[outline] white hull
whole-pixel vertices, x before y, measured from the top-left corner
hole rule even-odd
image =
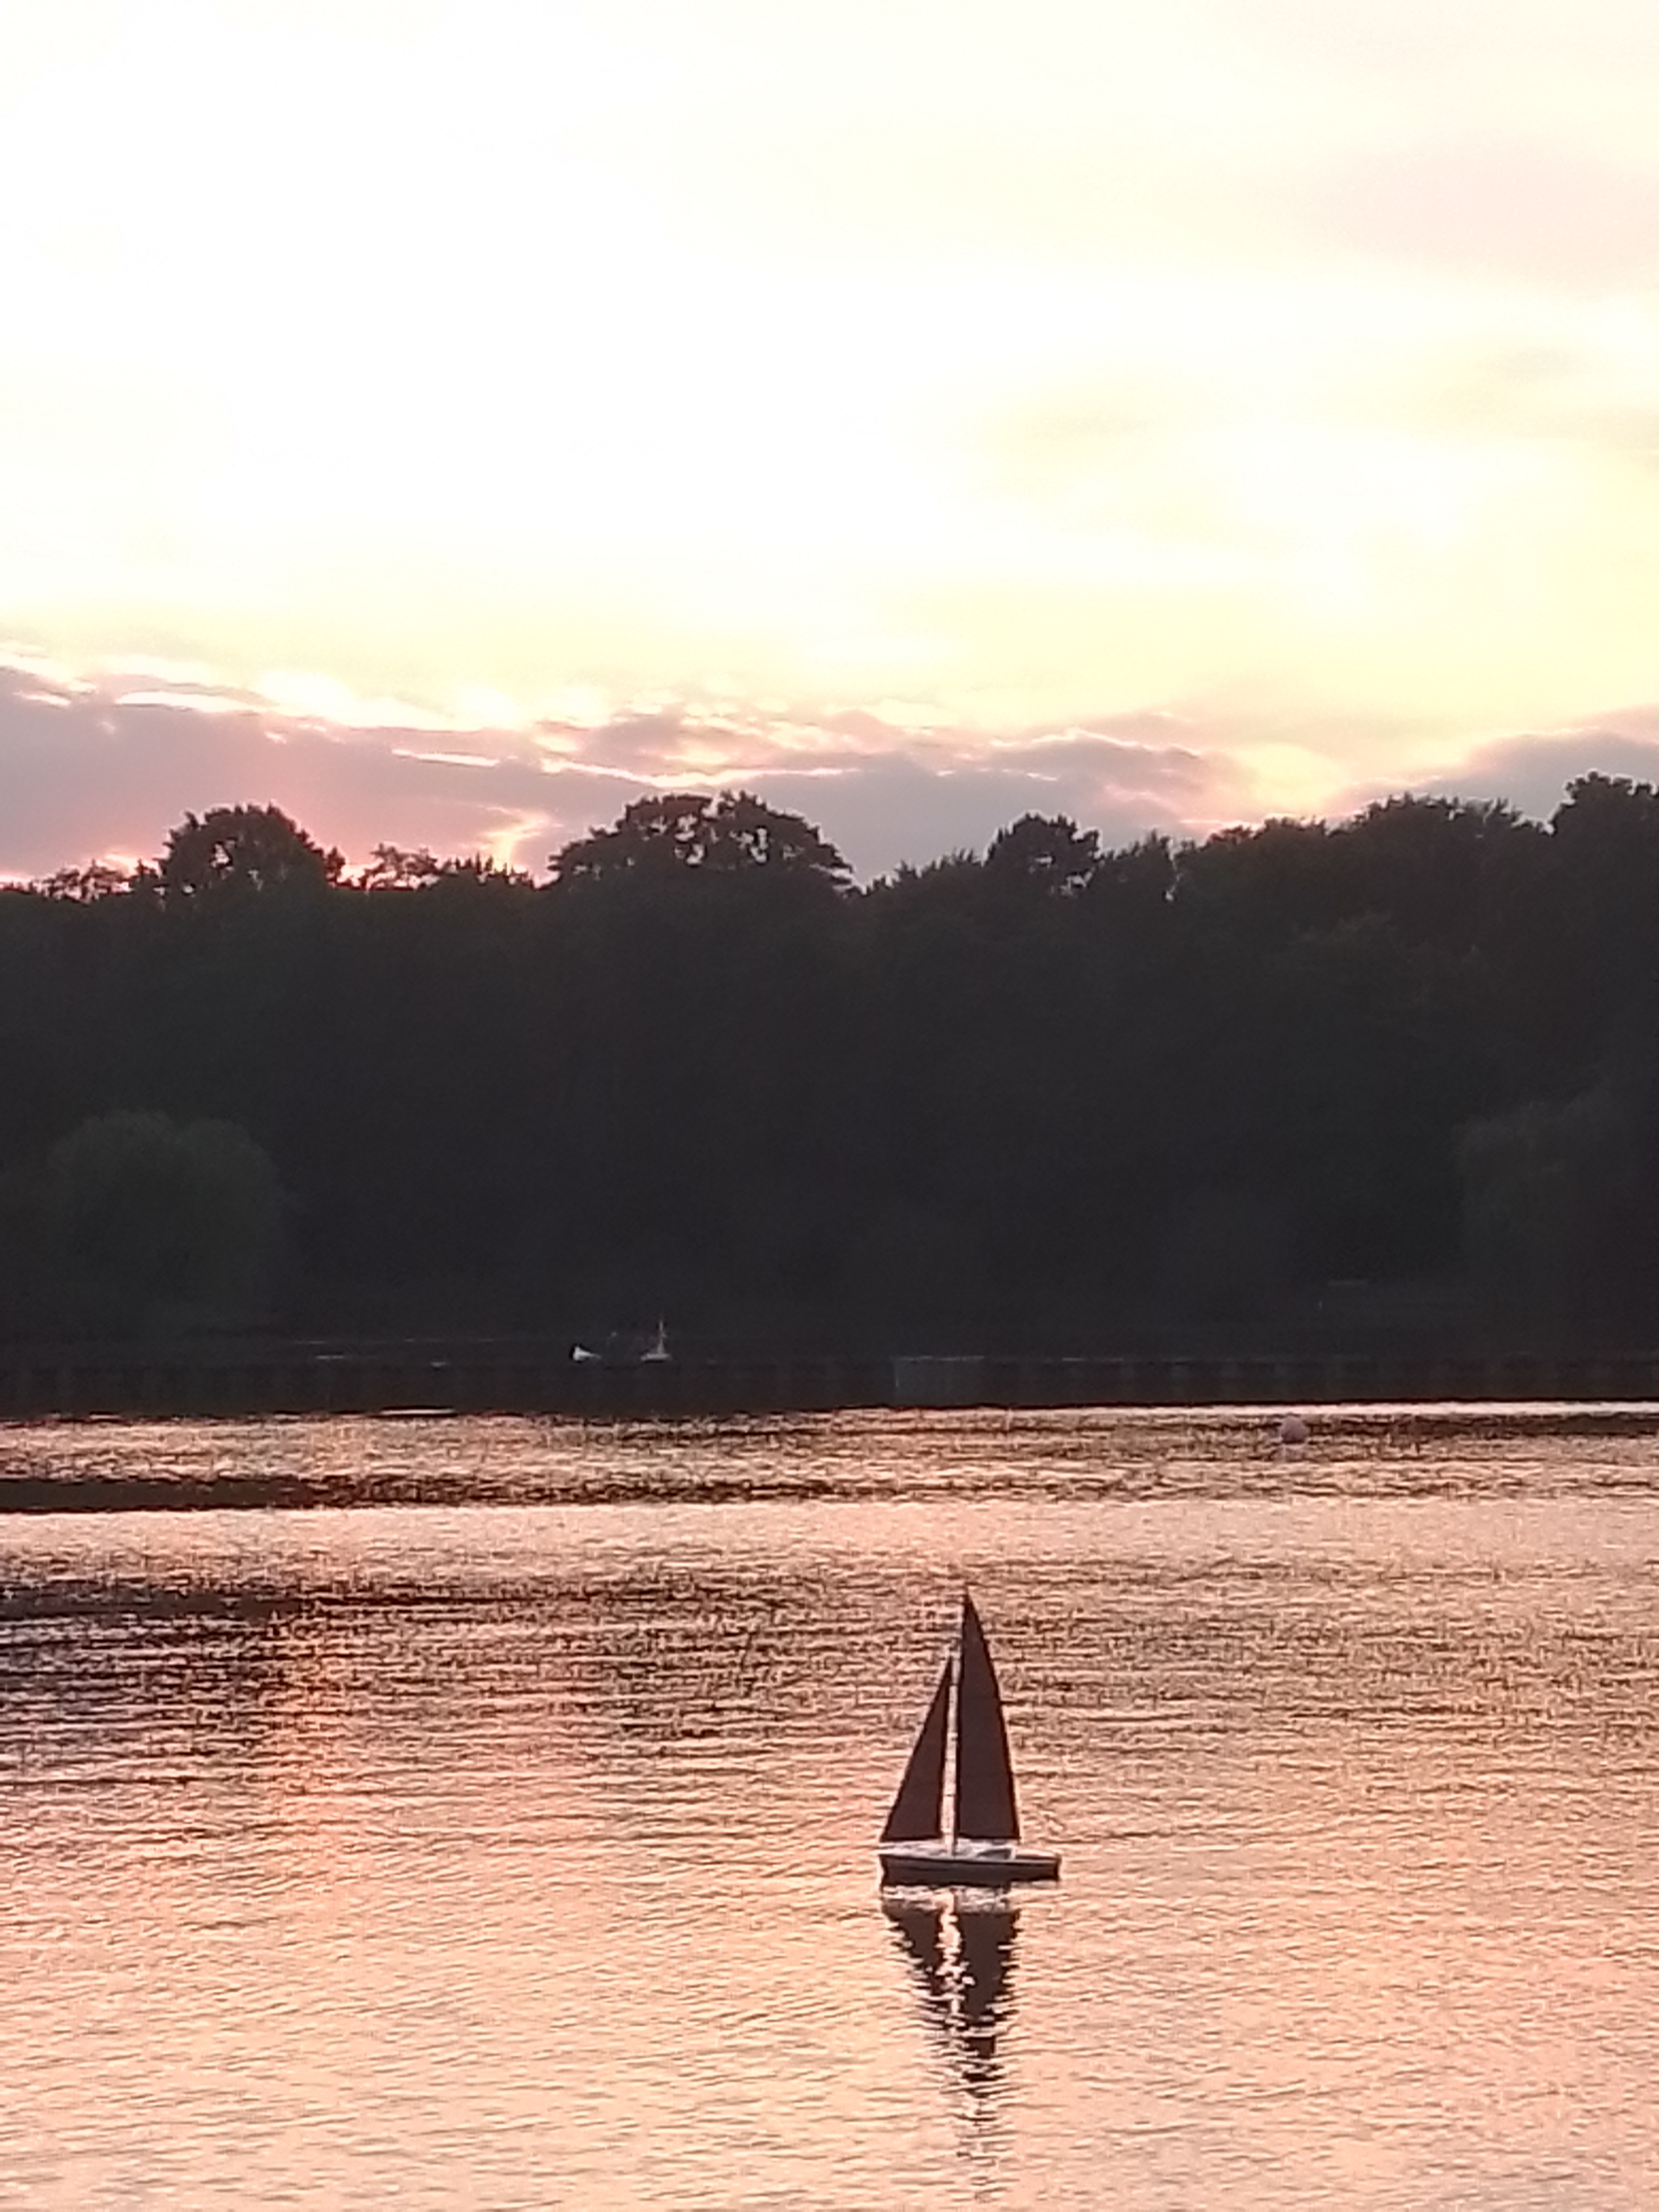
[[[994,1887],[1059,1880],[1060,1862],[1059,1854],[1027,1850],[1017,1845],[939,1842],[884,1844],[878,1850],[884,1882],[896,1886],[948,1887],[972,1886]]]

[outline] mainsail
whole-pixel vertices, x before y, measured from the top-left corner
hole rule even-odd
[[[884,1843],[914,1842],[939,1837],[941,1832],[945,1764],[951,1682],[951,1662],[947,1658],[879,1840]]]
[[[970,1596],[964,1593],[957,1709],[955,1835],[966,1839],[1002,1842],[1018,1842],[1020,1833],[1012,1764],[999,1686],[983,1630]]]

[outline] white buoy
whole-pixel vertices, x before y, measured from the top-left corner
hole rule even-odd
[[[1288,1413],[1279,1421],[1278,1434],[1281,1445],[1298,1446],[1307,1443],[1310,1431],[1307,1421],[1297,1413]]]

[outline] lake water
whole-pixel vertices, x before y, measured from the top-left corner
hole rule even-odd
[[[146,2206],[895,2208],[997,2206],[1620,2212],[1659,2203],[1659,1422],[1648,1409],[1323,1412],[1305,1450],[1281,1454],[1261,1414],[862,1415],[655,1428],[433,1419],[64,1426],[0,1430],[0,1473],[301,1473],[326,1502],[311,1510],[42,1516],[0,1519],[0,2202],[83,2212]],[[1059,1889],[969,1901],[878,1894],[872,1844],[949,1637],[963,1577],[975,1588],[1001,1667],[1029,1836],[1065,1853]],[[391,1486],[430,1502],[363,1504]]]

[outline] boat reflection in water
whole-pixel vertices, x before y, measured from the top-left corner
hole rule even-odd
[[[999,2052],[999,2040],[1011,2024],[1018,1914],[1005,1895],[982,1889],[951,1893],[883,1892],[880,1903],[921,1995],[925,2021],[964,2091],[970,2118],[987,2118],[1003,2085],[1005,2067]]]

